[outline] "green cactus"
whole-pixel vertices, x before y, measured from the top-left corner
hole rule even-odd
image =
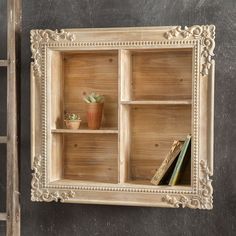
[[[64,118],[66,120],[74,121],[79,120],[80,120],[80,116],[79,115],[74,113],[70,113],[66,112]]]
[[[93,92],[87,96],[86,96],[82,99],[87,103],[103,103],[104,101],[104,96],[102,95],[97,94]]]

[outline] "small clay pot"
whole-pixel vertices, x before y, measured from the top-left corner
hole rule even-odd
[[[81,121],[82,120],[64,120],[65,124],[68,129],[79,129]]]
[[[103,109],[104,104],[102,103],[89,103],[88,105],[87,112],[87,116],[88,128],[91,129],[99,129],[101,126],[102,117]]]

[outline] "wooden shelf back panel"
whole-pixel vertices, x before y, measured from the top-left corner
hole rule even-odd
[[[107,52],[103,51],[96,53],[96,51],[87,53],[68,53],[64,54],[64,110],[71,112],[79,113],[81,117],[82,121],[81,127],[86,127],[86,105],[83,100],[83,96],[89,93],[94,92],[98,93],[105,96],[104,112],[103,116],[102,125],[104,127],[118,127],[118,51],[109,51]]]
[[[174,140],[184,140],[187,134],[191,133],[191,106],[185,105],[180,106],[178,105],[149,105],[143,106],[137,105],[131,107],[131,146],[130,169],[130,178],[134,180],[150,180],[169,151]]]
[[[148,51],[143,52],[139,51],[132,54],[132,86],[133,90],[132,97],[133,100],[160,100],[191,99],[192,95],[192,49],[186,49],[184,50],[160,50],[148,52]]]
[[[108,182],[117,183],[118,179],[118,138],[116,134],[106,134],[102,135],[98,134],[64,134],[64,178],[68,179],[83,180],[98,182]]]

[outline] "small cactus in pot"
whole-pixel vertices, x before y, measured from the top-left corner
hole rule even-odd
[[[81,120],[79,115],[74,113],[68,113],[66,112],[64,116],[64,120],[65,124],[68,129],[79,129],[81,121]]]
[[[104,102],[104,96],[102,95],[97,94],[93,92],[87,96],[84,97],[84,101],[88,104],[87,112],[87,116],[88,128],[91,129],[98,129],[101,127],[102,117]]]

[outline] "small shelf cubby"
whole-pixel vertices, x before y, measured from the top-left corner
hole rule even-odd
[[[192,97],[192,49],[151,49],[147,50],[123,50],[124,73],[128,78],[124,79],[124,85],[126,89],[123,97],[124,101],[144,101],[156,103],[163,101],[176,103],[177,102],[187,103],[191,101]]]
[[[129,177],[128,181],[143,184],[145,183],[151,185],[150,181],[166,156],[174,140],[183,140],[186,138],[186,134],[191,133],[191,105],[132,105],[130,108],[130,122],[131,126],[130,145],[131,145],[129,165]]]
[[[68,181],[75,180],[82,183],[118,183],[118,138],[117,134],[85,133],[55,133],[52,137],[51,169],[50,182],[66,180]]]
[[[108,50],[106,51],[81,51],[67,52],[51,51],[50,57],[51,65],[51,86],[52,90],[51,92],[52,122],[51,127],[54,129],[65,129],[64,120],[64,112],[71,112],[79,114],[82,121],[81,124],[81,129],[87,129],[86,112],[86,104],[83,100],[83,97],[87,94],[94,92],[104,95],[106,100],[102,122],[102,130],[118,130],[118,50]]]
[[[31,192],[33,201],[58,201],[76,203],[104,204],[171,207],[187,206],[193,208],[212,209],[212,190],[210,176],[213,172],[214,64],[213,56],[215,31],[215,26],[197,26],[182,28],[178,26],[99,29],[68,29],[59,31],[45,30],[31,30],[31,39],[32,60],[31,69],[31,105],[32,163],[33,175]],[[170,183],[169,177],[157,185],[150,181],[164,161],[169,161],[167,156],[176,140],[183,141],[191,134],[191,140],[186,156],[189,161],[187,171],[182,168],[179,182]],[[82,99],[92,91],[105,97],[101,128],[94,130],[88,128],[87,117],[87,103]],[[79,114],[82,121],[79,128],[74,130],[66,128],[64,118],[66,112]]]

